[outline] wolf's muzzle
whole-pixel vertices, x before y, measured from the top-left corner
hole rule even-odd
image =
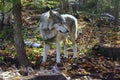
[[[68,33],[70,31],[66,30],[64,31],[60,30],[58,31],[61,33]]]

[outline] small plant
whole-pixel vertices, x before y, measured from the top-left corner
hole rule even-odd
[[[13,27],[9,27],[1,31],[0,32],[0,39],[6,40],[10,40],[13,41]]]
[[[31,61],[35,60],[37,56],[40,56],[43,51],[43,48],[32,48],[32,49],[28,54],[28,59]]]

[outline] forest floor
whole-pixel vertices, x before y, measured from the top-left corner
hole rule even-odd
[[[72,53],[73,53],[70,46],[71,44],[72,43],[68,40],[66,40],[68,44],[68,52],[69,56],[67,59],[63,58],[63,50],[61,50],[62,54],[61,55],[60,73],[64,74],[68,79],[69,80],[95,80],[116,80],[120,79],[120,53],[120,28],[119,28],[114,25],[112,26],[114,27],[109,27],[109,25],[102,27],[95,27],[88,25],[88,23],[81,19],[82,18],[78,19],[79,23],[78,34],[77,42],[78,48],[78,59],[77,57],[74,61],[72,58]],[[26,52],[28,56],[28,58],[32,64],[31,66],[27,67],[21,67],[20,69],[16,68],[17,63],[15,61],[16,59],[12,57],[15,55],[15,49],[13,43],[9,42],[10,41],[5,41],[1,48],[0,53],[0,59],[1,57],[0,64],[0,80],[22,80],[30,78],[32,75],[32,77],[43,74],[46,75],[54,73],[55,72],[51,72],[55,64],[55,47],[53,46],[51,46],[51,50],[49,50],[48,57],[46,64],[44,66],[42,65],[44,68],[44,70],[40,70],[40,65],[41,67],[40,61],[42,56],[41,56],[43,52],[43,41],[41,41],[39,32],[38,31],[38,21],[33,19],[36,16],[38,16],[38,13],[34,13],[36,12],[29,10],[27,10],[22,12],[23,15],[22,15],[24,30],[23,29],[24,35],[24,37],[25,41],[34,42],[40,44],[40,47],[33,47],[32,45],[26,46]],[[60,49],[63,49],[63,45],[61,46],[62,48]]]

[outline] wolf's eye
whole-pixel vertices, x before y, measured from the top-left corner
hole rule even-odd
[[[66,24],[66,22],[62,22],[62,24]]]
[[[59,26],[63,25],[61,24],[57,25]]]
[[[54,27],[49,30],[54,30],[55,28]]]

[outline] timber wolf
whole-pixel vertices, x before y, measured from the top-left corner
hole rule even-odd
[[[44,50],[42,62],[46,62],[48,50],[49,48],[49,43],[55,43],[56,45],[56,62],[59,63],[60,63],[60,42],[63,41],[64,45],[64,57],[68,57],[68,55],[66,49],[67,49],[66,45],[66,41],[65,41],[68,36],[69,36],[69,38],[72,42],[73,51],[74,53],[73,58],[76,58],[77,56],[77,51],[75,39],[77,38],[77,27],[78,25],[77,20],[74,16],[67,14],[62,14],[62,15],[55,11],[51,10],[50,11],[43,13],[40,18],[40,23],[39,28],[42,39],[43,37],[44,43]]]

